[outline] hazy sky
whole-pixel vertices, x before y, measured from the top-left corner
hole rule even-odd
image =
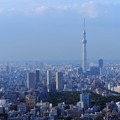
[[[120,17],[120,0],[0,0],[0,61],[7,60],[80,60],[81,58],[82,41],[83,21],[83,17],[87,18],[86,19],[87,46],[87,53],[88,59],[97,59],[101,58],[106,59],[120,59]]]

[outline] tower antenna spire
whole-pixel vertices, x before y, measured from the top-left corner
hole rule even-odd
[[[85,16],[84,18],[84,31],[85,29]]]
[[[87,42],[86,37],[85,24],[85,17],[84,19],[84,23],[83,26],[84,24],[83,33],[82,46],[82,67],[84,72],[86,72],[87,68],[87,57],[86,44]]]

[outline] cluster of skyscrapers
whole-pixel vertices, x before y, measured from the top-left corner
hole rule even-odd
[[[36,90],[41,81],[40,78],[40,72],[38,68],[36,71],[37,72],[28,72],[27,75],[27,88],[29,89],[33,89],[34,90],[35,88]],[[62,91],[64,87],[63,74],[62,72],[56,72],[56,85],[55,86],[57,91]],[[48,92],[50,92],[51,91],[53,87],[52,72],[49,70],[47,70],[47,76],[45,77],[47,77],[46,81],[45,85],[46,83],[45,87],[46,86]]]
[[[99,59],[97,67],[96,65],[92,65],[88,68],[90,69],[88,71],[87,58],[87,53],[86,46],[87,42],[86,37],[85,22],[85,18],[84,20],[84,27],[83,31],[82,46],[82,67],[78,69],[79,73],[84,73],[94,75],[101,75],[102,73],[103,63],[103,59]],[[40,70],[38,69],[37,68],[35,72],[28,72],[27,75],[27,88],[30,89],[36,89],[40,83],[41,82],[40,79]],[[56,78],[55,83],[55,87],[57,91],[62,91],[64,87],[64,80],[63,73],[61,72],[57,72],[56,70],[56,76],[55,74]],[[52,90],[53,86],[52,72],[51,70],[47,70],[46,77],[46,81],[45,85],[47,89],[48,93],[49,92]]]

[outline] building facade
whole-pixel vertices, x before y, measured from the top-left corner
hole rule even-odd
[[[61,72],[56,72],[56,90],[58,91],[62,91],[64,87],[64,83],[62,82],[64,82],[63,77],[63,73]]]
[[[30,89],[35,89],[36,82],[35,77],[35,73],[31,72],[30,72],[28,73],[27,74],[27,88]]]
[[[86,109],[90,107],[91,107],[91,94],[87,93],[84,93],[80,94],[80,101],[84,103],[84,108]]]
[[[47,90],[48,92],[51,91],[52,85],[52,72],[49,70],[47,70]]]

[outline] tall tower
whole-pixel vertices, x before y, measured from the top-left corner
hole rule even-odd
[[[84,20],[84,28],[83,33],[82,46],[82,67],[84,72],[86,72],[87,68],[87,57],[86,48],[86,44],[87,42],[86,37],[85,24],[85,17]]]
[[[104,66],[103,59],[99,59],[98,64],[100,71],[100,76],[102,76],[103,75],[103,71],[105,71],[103,67]]]
[[[33,89],[34,91],[36,82],[35,79],[35,73],[31,72],[30,72],[28,73],[27,74],[27,88],[29,89]]]
[[[50,70],[47,70],[47,91],[50,92],[52,85],[51,86],[52,82],[52,74]]]
[[[61,72],[56,72],[56,90],[61,91],[62,91],[64,86],[63,77],[63,73]]]

